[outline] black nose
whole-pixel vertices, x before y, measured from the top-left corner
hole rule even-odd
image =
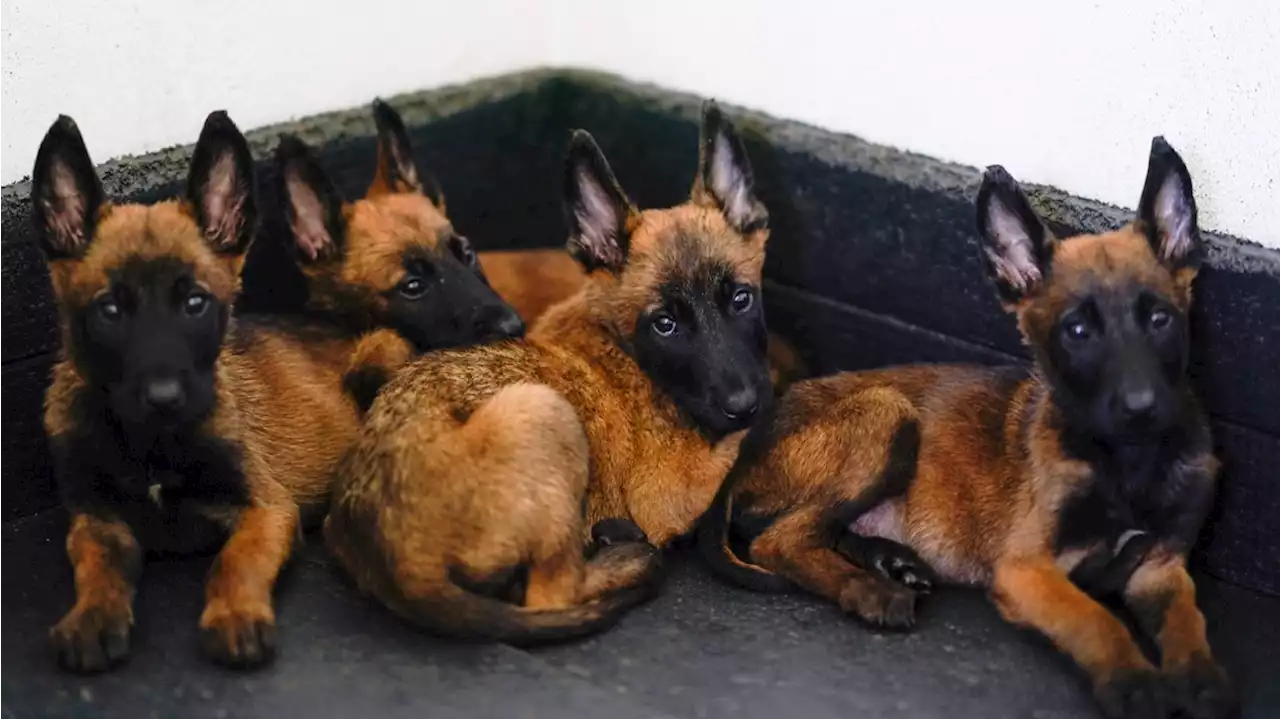
[[[144,398],[148,406],[154,409],[171,411],[179,408],[185,403],[185,393],[179,380],[175,378],[149,380],[144,389]]]
[[[1154,415],[1155,409],[1155,391],[1150,388],[1124,391],[1121,397],[1121,407],[1126,418],[1130,420],[1141,420],[1148,419]]]
[[[474,326],[480,339],[489,340],[496,340],[523,337],[525,330],[525,324],[517,314],[511,308],[504,306],[492,306],[483,308],[477,313]]]
[[[759,407],[758,393],[753,388],[745,388],[731,393],[722,403],[721,408],[726,417],[736,420],[748,419],[756,413]]]

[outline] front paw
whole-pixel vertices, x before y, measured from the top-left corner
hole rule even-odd
[[[65,670],[82,673],[94,673],[103,671],[123,663],[129,655],[129,637],[133,619],[131,607],[127,600],[97,604],[78,604],[50,630],[50,638],[56,650],[59,663]]]
[[[266,663],[274,658],[277,647],[274,612],[268,602],[245,602],[234,604],[218,598],[208,602],[200,621],[202,645],[207,655],[215,662],[233,668],[252,668]]]
[[[1183,714],[1192,719],[1220,719],[1234,715],[1237,707],[1236,697],[1224,670],[1208,656],[1198,655],[1186,666],[1166,670],[1165,675],[1166,686],[1172,702]]]
[[[1160,675],[1153,669],[1135,669],[1118,672],[1105,681],[1098,683],[1095,687],[1095,695],[1105,715],[1112,719],[1165,719],[1168,715],[1168,709],[1164,687]]]

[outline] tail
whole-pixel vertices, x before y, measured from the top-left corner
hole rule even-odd
[[[616,592],[596,600],[563,609],[530,609],[468,591],[452,583],[446,583],[430,597],[411,598],[401,595],[386,603],[394,612],[435,634],[453,639],[495,641],[518,647],[557,643],[585,637],[602,631],[616,624],[626,612],[656,596],[660,582],[651,581]]]
[[[781,593],[791,591],[794,585],[783,577],[761,567],[741,560],[730,546],[733,489],[738,480],[764,455],[770,444],[774,414],[771,410],[768,415],[757,421],[743,441],[737,458],[721,485],[710,506],[699,523],[696,545],[703,559],[712,570],[726,580],[745,588],[764,593]]]

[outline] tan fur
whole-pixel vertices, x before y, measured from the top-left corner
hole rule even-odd
[[[986,587],[1006,620],[1040,630],[1087,671],[1100,691],[1153,669],[1123,623],[1068,580],[1067,572],[1086,552],[1055,555],[1054,538],[1064,500],[1093,476],[1088,463],[1066,457],[1059,434],[1056,411],[1038,374],[1011,384],[984,368],[936,365],[901,367],[839,375],[796,383],[782,400],[768,448],[728,488],[736,510],[781,515],[749,548],[756,567],[780,575],[875,623],[915,597],[903,586],[887,592],[883,582],[813,542],[833,506],[874,496],[892,432],[906,421],[918,421],[921,439],[913,478],[902,496],[888,498],[857,518],[850,529],[862,535],[884,537],[907,545],[948,581]],[[1156,288],[1188,308],[1193,270],[1171,271],[1159,264],[1139,226],[1130,225],[1114,232],[1056,242],[1052,275],[1043,289],[1012,307],[1029,344],[1041,344],[1056,320],[1084,287],[1101,283],[1137,283]],[[1164,607],[1157,637],[1167,674],[1189,670],[1220,672],[1212,662],[1192,585],[1180,557],[1159,550],[1132,577],[1124,594],[1131,605]],[[1199,460],[1210,478],[1217,470],[1217,461],[1208,454]]]
[[[441,210],[420,193],[375,193],[344,206],[343,215],[347,227],[346,249],[341,257],[302,266],[312,288],[311,304],[318,309],[373,316],[386,311],[386,295],[402,281],[405,275],[402,256],[411,247],[435,252],[441,241],[453,234],[453,227]]]
[[[582,550],[598,521],[629,519],[658,547],[689,531],[706,508],[736,456],[743,431],[712,444],[695,431],[618,343],[635,330],[636,317],[658,301],[657,287],[664,282],[689,282],[708,261],[729,266],[739,282],[759,286],[768,231],[760,228],[745,237],[729,227],[720,209],[692,203],[670,209],[634,212],[624,220],[630,249],[621,271],[598,269],[585,278],[581,291],[545,312],[524,340],[428,354],[413,361],[387,384],[370,409],[358,443],[339,469],[332,511],[326,525],[326,541],[360,586],[395,611],[446,632],[470,631],[510,640],[512,633],[483,625],[471,603],[457,601],[459,574],[476,583],[517,566],[529,567],[523,606],[505,613],[527,618],[539,610],[565,610],[636,588],[652,580],[657,556],[626,544],[601,548],[591,560],[584,560]]]
[[[271,589],[300,532],[304,514],[316,519],[326,503],[332,469],[357,432],[358,418],[354,403],[341,389],[341,378],[354,347],[355,339],[302,341],[286,332],[257,328],[245,343],[232,340],[241,330],[231,324],[227,342],[215,366],[216,406],[199,431],[239,447],[249,507],[195,506],[164,508],[206,516],[231,533],[210,574],[207,605],[200,623],[212,652],[232,661],[255,661],[255,657],[241,655],[245,633],[272,631]],[[176,201],[147,206],[108,206],[102,212],[91,244],[81,260],[60,260],[56,292],[64,319],[79,311],[108,287],[108,279],[121,264],[139,259],[174,258],[190,264],[195,281],[225,304],[233,301],[238,285],[237,271],[242,257],[216,254],[208,247],[185,205]],[[53,632],[65,642],[91,642],[101,627],[103,613],[131,623],[132,581],[102,556],[117,545],[138,545],[133,533],[140,532],[146,548],[178,551],[197,548],[168,535],[164,525],[131,528],[122,521],[105,520],[74,508],[68,549],[77,577],[77,605]],[[45,402],[45,426],[50,437],[71,436],[81,422],[96,420],[76,415],[75,398],[88,390],[74,362],[66,357],[56,365]]]
[[[484,272],[494,290],[515,309],[525,321],[531,325],[554,305],[577,294],[585,283],[587,273],[562,249],[538,249],[530,250],[481,252],[479,258]],[[776,391],[782,393],[791,383],[807,377],[808,370],[798,351],[781,335],[770,332],[768,342],[768,356],[772,381]]]

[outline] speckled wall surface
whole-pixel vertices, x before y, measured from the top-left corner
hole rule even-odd
[[[1017,333],[985,282],[974,244],[971,202],[980,172],[728,107],[742,129],[775,225],[768,261],[770,326],[794,338],[819,370],[853,369],[911,361],[1025,362]],[[698,100],[590,73],[535,72],[391,99],[410,125],[421,165],[440,177],[454,223],[484,249],[558,245],[563,239],[558,197],[560,156],[569,127],[585,127],[594,133],[628,192],[642,207],[674,203],[693,176]],[[1218,508],[1197,553],[1205,568],[1228,580],[1280,594],[1280,488],[1272,481],[1280,450],[1280,271],[1280,254],[1233,238],[1212,236],[1209,263],[1197,286],[1195,369],[1226,464]],[[38,407],[57,338],[44,268],[30,237],[27,186],[21,182],[3,190],[3,468],[6,520],[55,504]],[[360,194],[373,172],[372,118],[364,107],[249,133],[256,157],[267,157],[279,132],[295,131],[320,149],[321,160],[347,196]],[[119,199],[152,199],[175,192],[186,172],[187,147],[108,164],[101,169],[108,193]],[[1117,226],[1128,218],[1121,210],[1033,187],[1034,200],[1060,233]],[[297,290],[296,278],[272,272],[246,280],[256,291],[249,302],[260,307],[289,302]],[[266,167],[260,179],[266,216],[275,216]],[[1133,177],[1135,201],[1143,178]]]

